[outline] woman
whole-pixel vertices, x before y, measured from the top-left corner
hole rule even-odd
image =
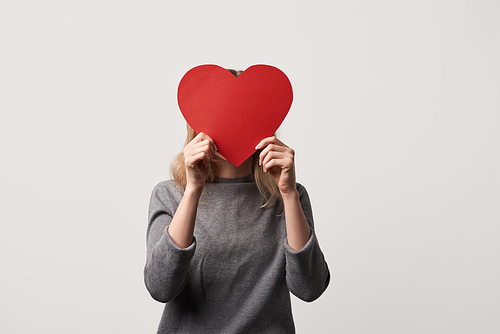
[[[290,292],[305,301],[312,301],[319,297],[328,286],[330,274],[315,235],[310,201],[306,189],[295,181],[294,151],[275,137],[264,138],[256,147],[257,151],[237,168],[220,155],[212,138],[203,133],[196,134],[188,125],[188,135],[183,152],[172,163],[173,180],[159,183],[154,189],[151,197],[147,238],[147,260],[144,272],[146,287],[155,300],[166,303],[157,333],[295,333],[291,309]],[[237,76],[242,72],[231,71]]]

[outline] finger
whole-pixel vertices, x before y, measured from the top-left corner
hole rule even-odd
[[[287,152],[292,149],[288,148],[290,147],[273,144],[269,144],[262,150],[261,155],[264,155],[271,151]]]
[[[215,142],[210,136],[202,132],[201,132],[194,138],[196,139],[198,138],[197,142],[198,141],[208,140],[215,148],[216,150],[217,148]]]
[[[202,147],[207,148],[207,150],[213,150],[213,144],[208,140],[204,140],[199,142],[190,144],[187,148],[188,151]]]
[[[280,152],[292,155],[293,157],[294,153],[294,150],[286,146],[284,146],[273,144],[268,144],[270,145],[266,146],[259,156],[259,164],[262,164],[266,156],[271,152]]]
[[[185,154],[190,154],[188,153],[196,150],[197,151],[200,149],[205,149],[209,151],[210,151],[212,156],[215,154],[215,149],[213,144],[207,139],[204,140],[196,143],[191,143],[183,149]]]
[[[201,151],[189,157],[190,158],[186,160],[186,165],[190,167],[191,168],[195,168],[201,162],[202,162],[204,167],[206,167],[211,161],[206,151]]]
[[[207,153],[206,154],[208,159],[210,162],[213,158],[214,153],[212,151],[208,145],[204,145],[206,146],[203,146],[196,148],[193,149],[187,153],[188,156],[192,156],[196,155],[201,152]]]
[[[272,160],[282,160],[287,158],[288,156],[287,154],[282,152],[271,151],[266,154],[261,163],[261,164],[265,170],[266,171],[267,171],[269,162]]]
[[[270,144],[275,144],[283,146],[287,146],[279,140],[279,139],[274,136],[270,136],[272,137],[268,137],[260,141],[255,148],[256,149],[261,149]]]
[[[189,143],[189,144],[193,144],[201,142],[203,139],[203,135],[205,134],[201,132],[197,134]]]
[[[203,159],[209,162],[213,159],[214,154],[213,147],[208,141],[203,141],[205,142],[199,143],[189,147],[185,147],[184,152],[183,150],[185,160],[187,165],[193,166]],[[203,153],[207,156],[206,157],[198,154]]]
[[[201,137],[203,141],[203,142],[208,141],[210,144],[210,146],[213,154],[216,150],[218,151],[217,145],[216,145],[214,140],[209,136],[203,133],[200,134],[204,135]]]
[[[275,167],[282,171],[285,170],[289,170],[291,169],[293,165],[293,161],[288,157],[284,158],[275,158],[271,159],[263,164],[263,169],[266,173],[271,170]]]

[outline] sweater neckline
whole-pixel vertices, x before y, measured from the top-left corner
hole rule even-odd
[[[213,181],[213,183],[248,183],[255,182],[255,178],[254,173],[252,173],[246,176],[234,178],[227,178],[215,177]]]

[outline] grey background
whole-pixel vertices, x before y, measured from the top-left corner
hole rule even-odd
[[[154,333],[163,306],[150,298],[143,284],[142,271],[145,259],[145,231],[149,197],[154,184],[168,178],[169,161],[181,150],[185,135],[184,122],[176,104],[176,88],[184,72],[199,64],[212,63],[241,70],[258,63],[277,65],[289,76],[295,92],[294,104],[278,135],[297,152],[297,180],[306,186],[312,199],[318,235],[332,273],[331,286],[319,300],[310,304],[292,299],[298,333],[500,333],[499,247],[500,197],[500,2],[496,1],[177,1],[16,1],[0,1],[0,333]]]

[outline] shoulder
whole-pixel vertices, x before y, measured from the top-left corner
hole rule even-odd
[[[167,192],[176,191],[176,188],[179,188],[178,190],[180,191],[180,187],[177,187],[175,181],[173,180],[164,180],[166,181],[162,181],[156,184],[153,189],[153,193],[158,192]]]
[[[179,203],[183,195],[183,191],[182,186],[176,184],[174,180],[165,180],[167,181],[162,181],[157,184],[153,189],[151,196],[151,201],[158,201],[168,203],[174,202],[175,203]]]
[[[174,180],[165,180],[156,184],[154,188],[153,187],[154,192],[155,190],[157,191],[167,189],[171,189],[176,187],[176,184]]]

